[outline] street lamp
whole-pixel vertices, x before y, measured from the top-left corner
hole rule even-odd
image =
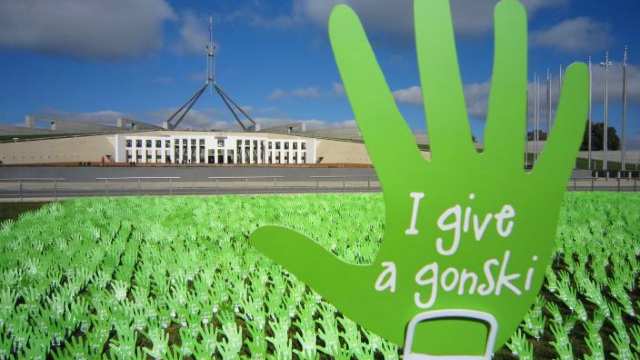
[[[599,64],[604,68],[604,85],[605,89],[604,100],[604,118],[603,141],[603,170],[608,171],[608,108],[608,75],[609,67],[614,64],[609,60],[609,53],[607,50],[605,57],[605,61]]]

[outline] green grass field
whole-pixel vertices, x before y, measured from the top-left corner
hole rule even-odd
[[[0,232],[0,358],[108,359],[157,358],[167,359],[240,358],[310,359],[327,358],[351,359],[398,358],[398,348],[356,325],[291,275],[247,245],[248,234],[263,224],[280,224],[306,234],[347,261],[366,264],[375,257],[383,230],[384,206],[381,195],[345,195],[246,196],[85,199],[50,204],[3,223]],[[555,258],[540,296],[509,344],[498,352],[495,358],[543,358],[628,359],[640,355],[640,307],[638,286],[640,243],[640,195],[571,193],[567,195],[561,215]]]

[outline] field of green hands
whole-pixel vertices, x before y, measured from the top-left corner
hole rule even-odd
[[[398,348],[356,325],[286,272],[249,246],[247,238],[259,225],[278,224],[302,232],[351,263],[367,263],[375,257],[383,230],[384,207],[381,195],[304,195],[296,196],[231,196],[223,197],[86,199],[53,204],[2,224],[0,236],[0,358],[58,359],[207,358],[345,359],[398,358]],[[557,253],[543,291],[516,334],[495,358],[632,358],[640,353],[640,307],[638,286],[640,243],[640,197],[634,195],[573,193],[565,198],[557,239]]]

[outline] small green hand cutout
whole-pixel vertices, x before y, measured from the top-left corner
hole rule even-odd
[[[527,105],[527,18],[525,9],[518,0],[501,0],[495,11],[495,57],[484,153],[477,153],[472,142],[459,71],[449,0],[416,0],[414,6],[417,51],[432,154],[432,161],[422,160],[411,132],[398,110],[357,16],[349,7],[340,4],[332,11],[329,30],[332,46],[348,97],[383,189],[386,218],[383,243],[374,262],[366,266],[348,264],[303,235],[280,227],[269,226],[258,229],[250,238],[255,247],[306,283],[350,318],[367,328],[402,346],[407,325],[418,313],[445,309],[467,309],[492,314],[500,324],[494,348],[499,348],[513,333],[539,292],[551,256],[560,205],[587,118],[588,74],[585,64],[574,64],[567,71],[553,132],[533,171],[527,174],[523,169]],[[414,351],[438,355],[484,353],[488,330],[482,323],[456,318],[423,323],[416,332]]]

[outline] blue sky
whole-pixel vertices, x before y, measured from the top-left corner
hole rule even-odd
[[[409,124],[417,131],[425,130],[412,30],[412,0],[382,1],[365,0],[219,1],[119,0],[106,2],[95,0],[80,1],[74,0],[20,2],[0,0],[0,124],[20,124],[28,113],[48,117],[111,120],[121,115],[159,124],[203,83],[205,67],[204,45],[208,15],[214,15],[217,47],[217,78],[219,84],[265,126],[290,121],[307,121],[310,126],[337,126],[352,123],[353,118],[348,101],[342,92],[340,79],[329,44],[326,28],[328,14],[333,5],[340,2],[348,3],[360,14],[384,73]],[[554,99],[557,95],[557,79],[560,66],[592,56],[597,64],[602,61],[606,50],[610,50],[614,64],[610,78],[611,107],[610,118],[612,125],[620,126],[621,64],[624,45],[630,46],[630,89],[629,142],[640,147],[640,66],[634,51],[640,48],[640,28],[631,21],[640,15],[640,3],[636,1],[556,0],[525,0],[529,13],[530,45],[530,78],[551,68],[554,78]],[[474,133],[481,139],[493,57],[492,13],[496,0],[452,0],[452,8],[457,29],[460,64]],[[185,123],[188,128],[228,127],[231,119],[218,98],[208,94],[203,97]],[[602,120],[602,72],[596,65],[594,75],[595,97],[594,120]]]

